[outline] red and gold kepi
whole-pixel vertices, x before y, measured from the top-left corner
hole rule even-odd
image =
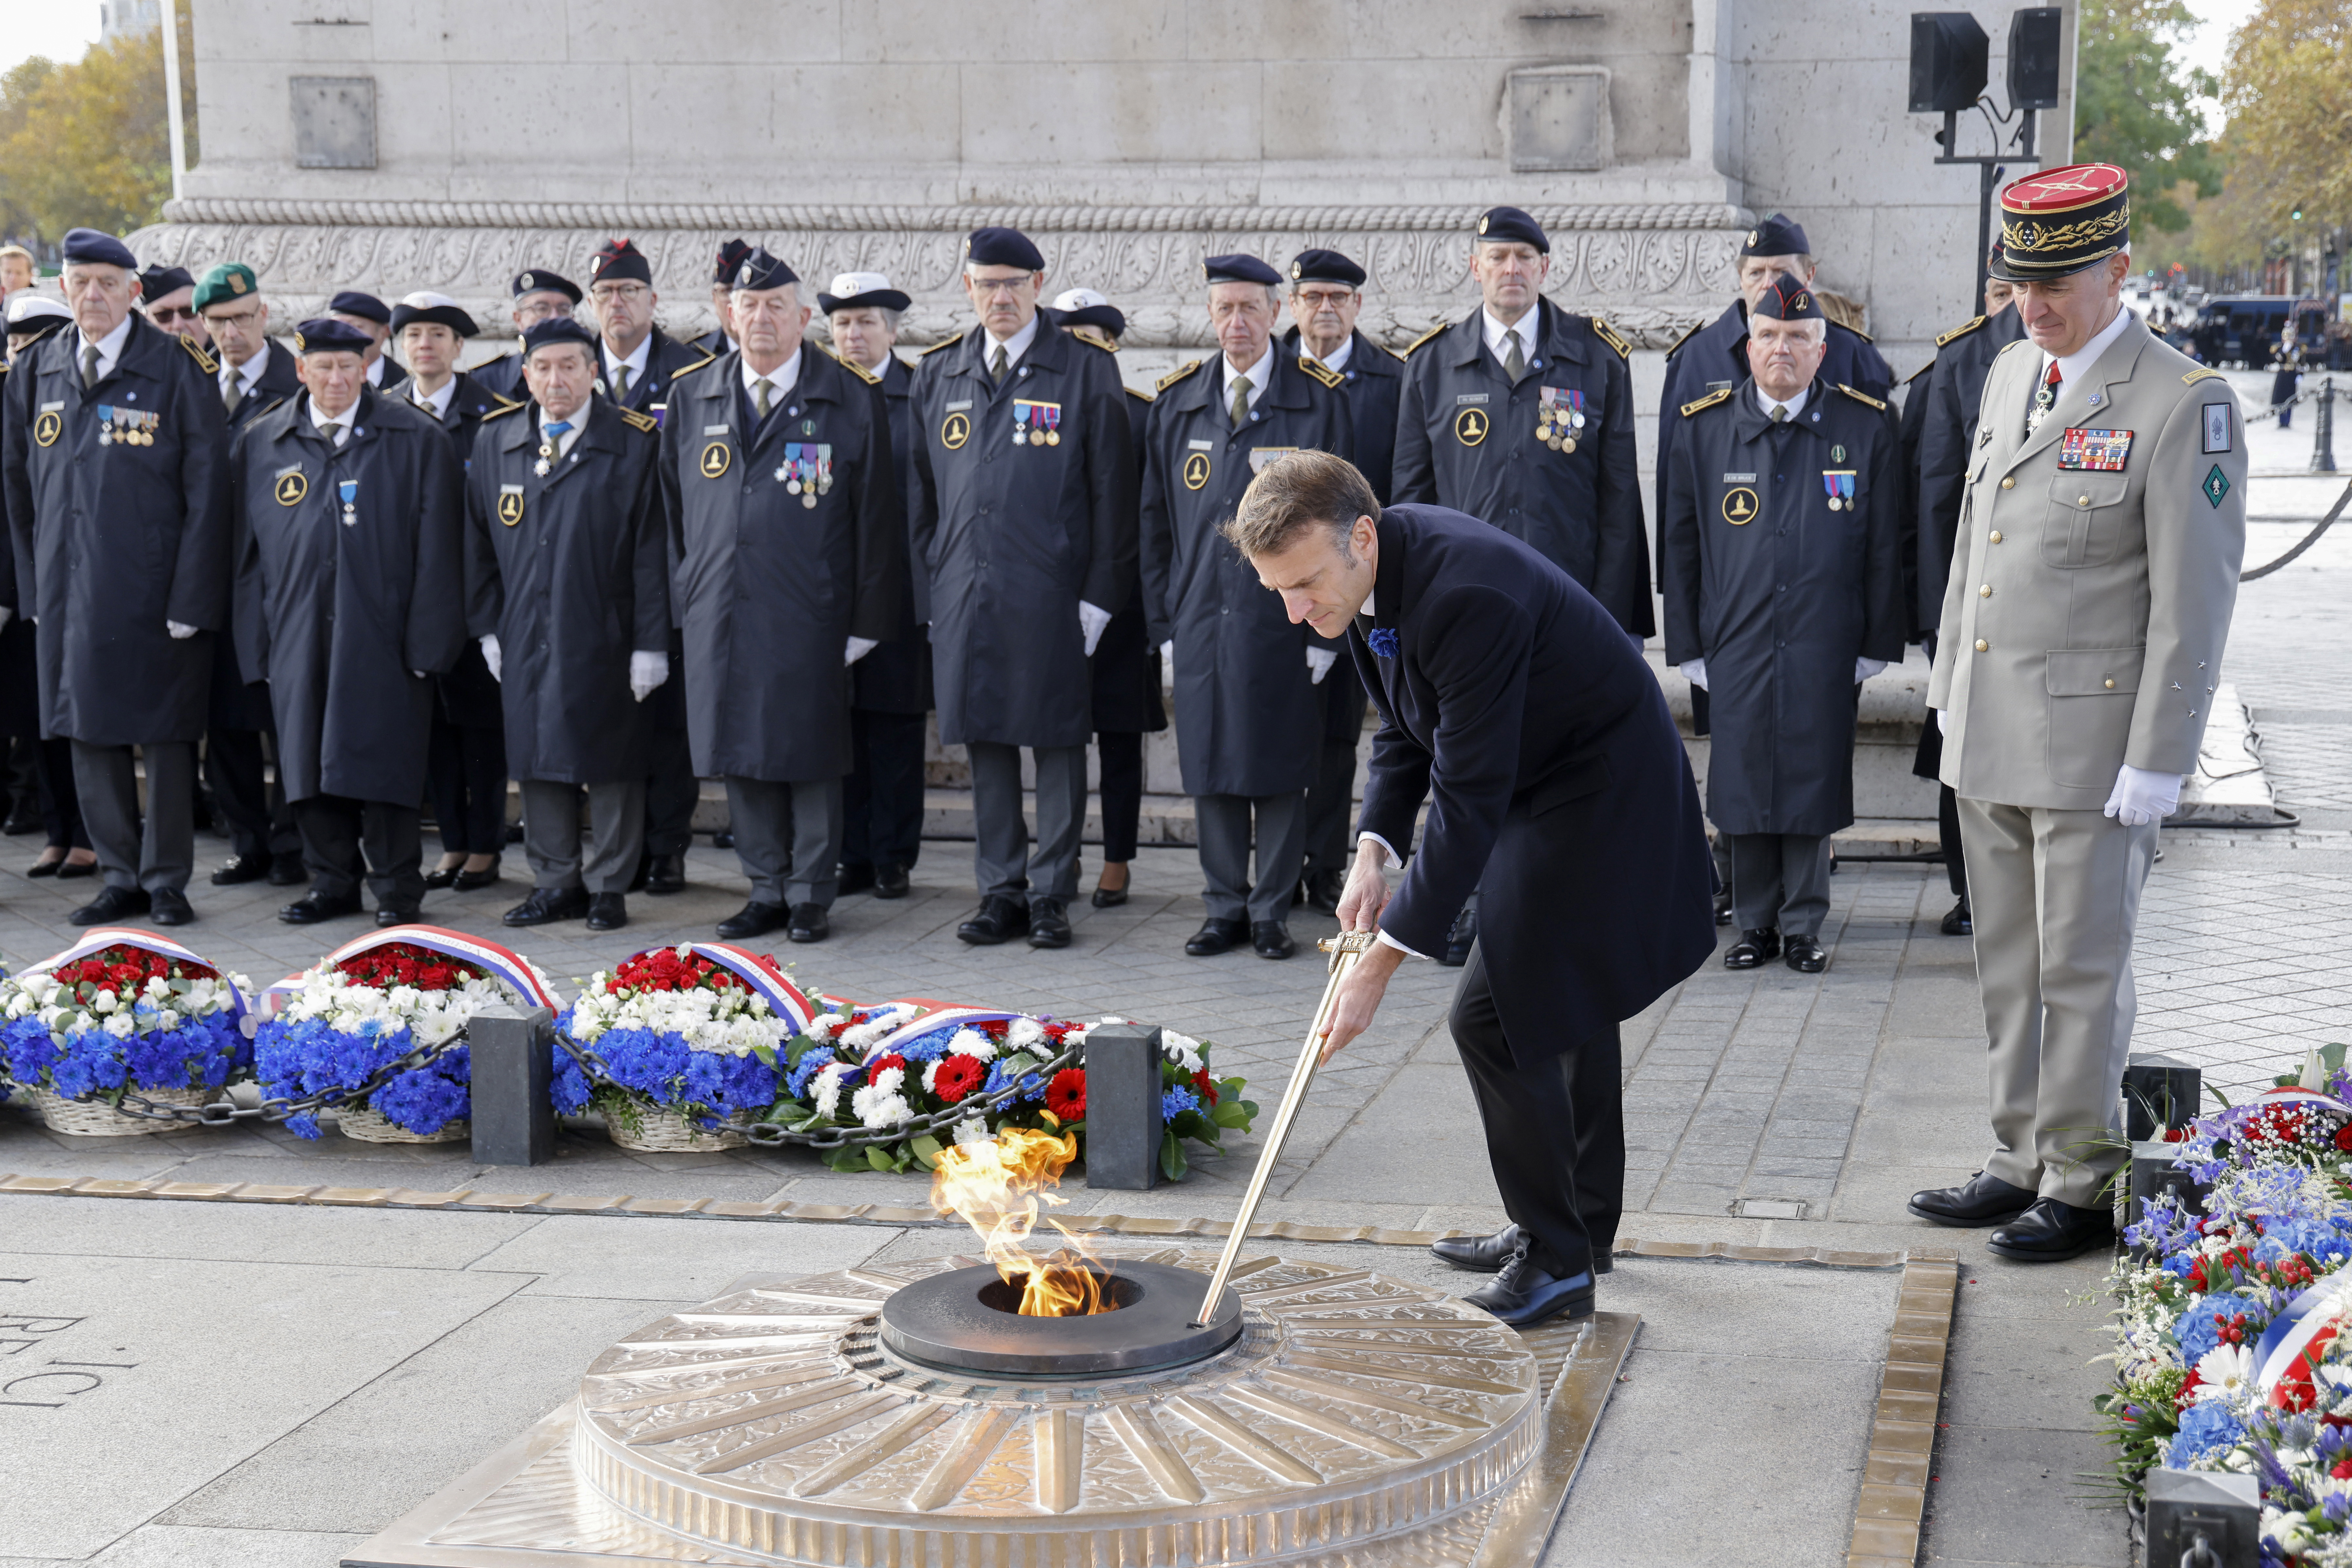
[[[2129,248],[2128,177],[2120,167],[2094,162],[2043,171],[2014,182],[2001,192],[2001,225],[1998,256],[1989,267],[1992,276],[2013,283],[2051,280],[2080,271]]]

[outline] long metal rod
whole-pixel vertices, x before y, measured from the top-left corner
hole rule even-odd
[[[1234,1267],[1256,1210],[1318,1067],[1322,1046],[1341,983],[1361,956],[1378,938],[1374,932],[1354,932],[1322,941],[1318,946],[1329,954],[1328,980],[1264,1147],[1193,1325],[1205,1326],[1213,1317]]]

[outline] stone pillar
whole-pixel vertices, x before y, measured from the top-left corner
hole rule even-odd
[[[1142,1025],[1105,1025],[1089,1031],[1083,1051],[1087,1078],[1087,1182],[1090,1189],[1147,1190],[1155,1184],[1162,1131],[1161,1029]]]
[[[551,1095],[553,1012],[545,1008],[524,1009],[507,1007],[476,1012],[467,1026],[471,1057],[472,1153],[476,1160],[487,1165],[535,1166],[554,1157],[555,1125]]]

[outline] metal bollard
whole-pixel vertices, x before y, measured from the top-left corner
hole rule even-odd
[[[1095,1189],[1147,1190],[1158,1180],[1160,1150],[1163,1135],[1162,1108],[1161,1029],[1145,1025],[1110,1025],[1091,1030],[1083,1047],[1086,1073],[1087,1185]]]
[[[2158,1469],[2147,1471],[2145,1563],[2151,1568],[2190,1565],[2194,1568],[2259,1568],[2260,1485],[2254,1476]]]
[[[2334,397],[2333,380],[2331,375],[2324,380],[2315,425],[2315,448],[2310,467],[2310,472],[2331,474],[2338,471],[2332,445],[2332,413]]]
[[[505,1007],[477,1011],[467,1024],[471,1062],[471,1151],[476,1161],[488,1165],[534,1166],[554,1158],[556,1128],[551,1095],[553,1012],[550,1009]]]
[[[2201,1102],[2201,1069],[2170,1057],[2151,1053],[2130,1055],[2122,1080],[2127,1137],[2136,1144],[2156,1138],[2160,1131],[2185,1127],[2198,1113]]]

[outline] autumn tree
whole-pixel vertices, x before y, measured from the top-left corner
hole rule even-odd
[[[2228,134],[2233,158],[2230,193],[2248,205],[2250,217],[2280,233],[2297,216],[2307,225],[2332,226],[2352,223],[2352,5],[2345,0],[2267,0],[2233,37],[2227,83],[2221,97],[2231,115]]]
[[[95,46],[77,63],[60,64],[36,57],[0,75],[0,221],[9,233],[54,243],[74,225],[122,233],[158,220],[172,190],[163,57],[160,31]],[[194,42],[187,5],[178,9],[184,106],[192,111]],[[193,125],[188,130],[188,162],[195,162]]]
[[[2174,47],[2197,21],[2182,0],[2084,0],[2078,20],[2074,156],[2079,161],[2109,163],[2124,169],[2132,181],[2134,225],[2177,233],[2189,223],[2179,189],[2184,183],[2203,196],[2221,190],[2221,172],[2212,156],[2198,99],[2216,97],[2221,89],[2209,73],[2181,65],[2173,57]]]

